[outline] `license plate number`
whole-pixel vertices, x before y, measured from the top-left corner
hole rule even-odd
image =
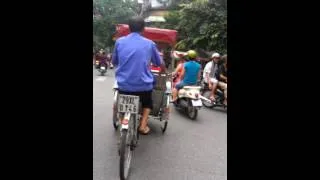
[[[192,100],[192,105],[195,106],[202,106],[202,101],[200,100]]]
[[[121,113],[129,112],[135,114],[139,113],[138,112],[139,104],[139,98],[138,96],[126,95],[119,94],[118,101],[118,112],[123,112]]]

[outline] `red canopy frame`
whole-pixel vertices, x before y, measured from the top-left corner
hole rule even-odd
[[[147,38],[155,42],[164,43],[171,45],[169,46],[174,46],[176,42],[177,35],[177,31],[176,30],[164,29],[156,28],[146,27],[143,32],[142,35]],[[116,34],[114,35],[114,39],[118,39],[120,37],[128,35],[130,32],[129,26],[126,24],[117,24],[116,27]]]

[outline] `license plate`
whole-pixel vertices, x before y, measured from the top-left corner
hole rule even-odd
[[[192,105],[195,106],[202,106],[202,101],[200,100],[192,100]]]
[[[139,113],[138,112],[139,104],[139,96],[126,95],[120,94],[119,93],[118,102],[118,112],[123,112],[121,113],[129,112],[135,114]]]
[[[100,67],[102,68],[100,69],[105,70],[105,67],[103,66]]]

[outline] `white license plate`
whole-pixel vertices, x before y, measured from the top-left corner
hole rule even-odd
[[[135,114],[139,113],[138,112],[139,106],[139,96],[126,95],[120,94],[119,93],[118,102],[118,112],[123,112],[121,113],[129,112]]]
[[[202,102],[199,98],[199,100],[192,100],[192,105],[195,106],[202,106]]]
[[[100,69],[105,70],[105,67],[103,66],[100,67],[102,68]]]

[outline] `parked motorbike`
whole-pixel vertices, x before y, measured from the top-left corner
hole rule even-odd
[[[186,86],[178,91],[178,98],[176,102],[174,103],[175,107],[177,107],[183,109],[187,114],[189,118],[193,120],[197,118],[198,110],[201,109],[202,105],[201,96],[200,92],[201,86]]]
[[[213,101],[209,100],[211,92],[207,83],[203,82],[202,81],[201,88],[201,94],[204,98],[202,100],[204,106],[208,108],[221,107],[223,107],[225,109],[228,107],[223,103],[224,101],[225,96],[224,95],[224,91],[220,88],[218,87],[215,94],[215,101]]]

